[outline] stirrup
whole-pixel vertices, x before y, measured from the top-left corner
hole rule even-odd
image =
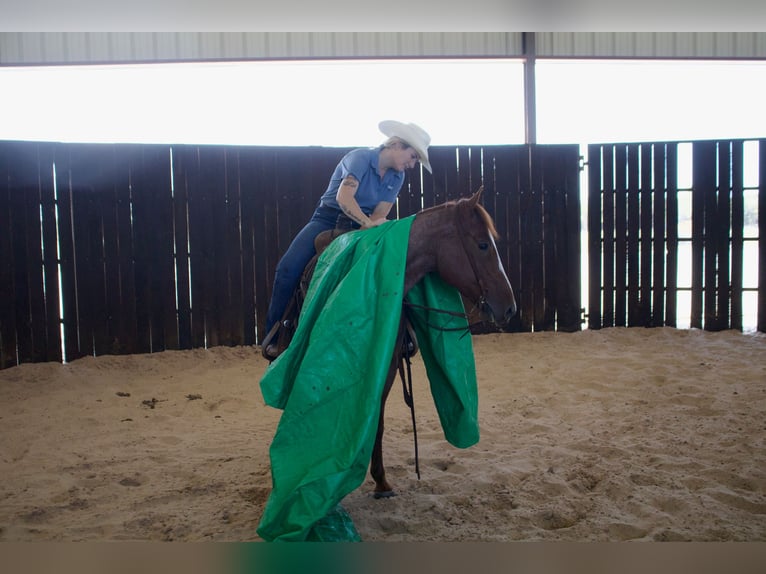
[[[274,324],[269,332],[263,340],[261,344],[261,353],[264,358],[270,362],[275,360],[280,354],[278,346],[278,341],[272,344],[272,339],[274,339],[281,325],[281,321]]]
[[[419,346],[418,347],[417,337],[409,320],[405,320],[405,331],[403,340],[402,351],[404,357],[412,357],[417,354]]]

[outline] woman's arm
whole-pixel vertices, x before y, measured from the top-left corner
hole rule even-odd
[[[373,226],[376,226],[386,222],[387,221],[387,217],[394,203],[385,201],[380,201],[370,216]]]
[[[372,219],[363,213],[355,198],[359,183],[355,177],[351,175],[347,175],[342,181],[337,192],[336,198],[341,209],[347,217],[360,224],[362,228],[374,227],[380,223],[374,223]]]

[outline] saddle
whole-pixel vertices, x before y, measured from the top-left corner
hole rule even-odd
[[[336,227],[322,232],[315,238],[314,243],[316,254],[309,262],[304,269],[299,282],[282,316],[281,320],[274,325],[262,342],[262,356],[270,362],[276,359],[289,345],[297,328],[298,320],[318,258],[334,239],[345,233],[354,230],[350,220],[345,215],[341,214],[336,222]],[[410,357],[414,356],[418,351],[417,339],[413,327],[405,315],[405,327],[404,340],[402,346],[403,356]]]

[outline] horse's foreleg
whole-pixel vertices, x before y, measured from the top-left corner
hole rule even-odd
[[[384,430],[384,419],[385,405],[396,375],[400,358],[399,349],[401,345],[401,337],[399,337],[394,352],[381,398],[378,428],[371,458],[370,473],[375,483],[374,498],[384,498],[395,496],[393,489],[386,479],[382,456],[382,442]]]

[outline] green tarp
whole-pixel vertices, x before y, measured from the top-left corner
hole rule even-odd
[[[365,480],[379,420],[380,399],[391,359],[402,310],[402,296],[411,216],[372,229],[347,233],[336,239],[319,258],[292,343],[265,372],[260,384],[266,404],[283,410],[270,450],[273,487],[257,532],[266,541],[302,541],[310,539],[311,529]],[[417,310],[411,314],[436,407],[447,441],[463,449],[478,442],[476,375],[471,338],[465,317]],[[408,293],[408,301],[450,311],[464,311],[459,292],[431,273]],[[465,330],[443,331],[433,327],[463,326]]]

